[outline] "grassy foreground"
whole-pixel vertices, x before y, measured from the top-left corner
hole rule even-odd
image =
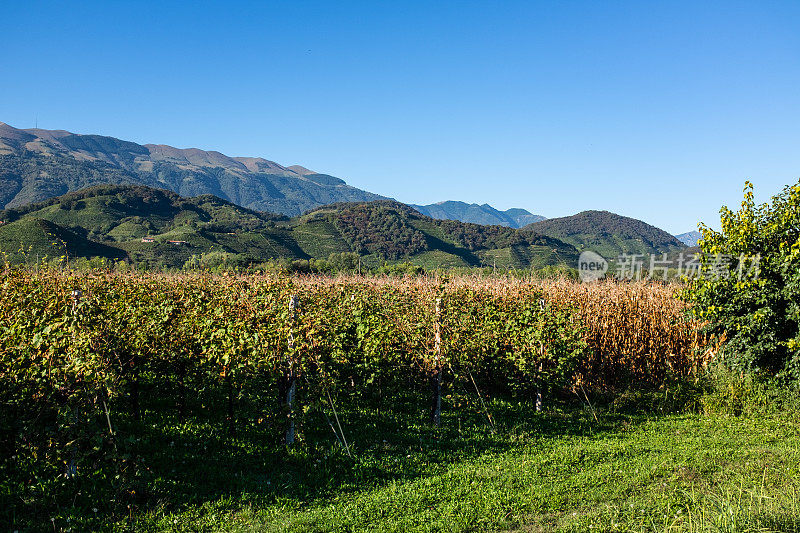
[[[353,458],[347,456],[327,426],[307,428],[306,439],[291,452],[259,442],[258,431],[241,434],[233,442],[200,420],[168,431],[172,421],[154,425],[150,443],[159,460],[150,467],[163,473],[152,482],[151,489],[166,495],[160,508],[147,510],[116,523],[115,528],[154,531],[587,531],[800,531],[800,426],[795,416],[743,417],[698,414],[628,415],[607,411],[594,414],[586,409],[534,413],[531,406],[494,402],[489,407],[494,417],[496,433],[478,410],[472,418],[444,418],[442,430],[413,423],[420,418],[411,404],[390,413],[355,411],[340,413]]]

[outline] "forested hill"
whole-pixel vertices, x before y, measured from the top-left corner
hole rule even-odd
[[[496,264],[526,266],[564,263],[572,265],[578,259],[575,248],[558,240],[532,232],[525,232],[502,226],[489,226],[450,220],[438,220],[420,214],[409,206],[391,200],[356,204],[336,204],[319,208],[300,217],[301,224],[329,223],[335,226],[354,250],[360,253],[379,254],[396,259],[409,252],[425,256],[445,258],[455,266],[468,265],[472,266]]]
[[[298,165],[286,167],[258,157],[230,157],[218,152],[195,149],[180,149],[165,145],[148,144],[144,145],[100,135],[78,135],[63,130],[19,129],[0,122],[0,208],[17,206],[39,201],[97,184],[136,184],[167,189],[185,196],[212,194],[244,207],[294,216],[318,206],[341,201],[369,201],[385,198],[350,186],[341,179],[311,171]]]
[[[273,260],[302,260],[340,258],[349,253],[368,266],[407,261],[428,268],[492,265],[511,268],[526,268],[553,265],[574,266],[578,258],[575,248],[551,237],[500,226],[486,226],[425,217],[408,206],[392,201],[379,201],[363,203],[339,203],[323,207],[294,218],[246,209],[211,195],[185,198],[169,191],[141,186],[103,185],[67,194],[57,198],[0,212],[0,250],[18,258],[35,253],[37,257],[68,254],[83,257],[100,256],[126,260],[146,266],[181,267],[189,261],[221,256],[243,265]]]
[[[572,245],[580,251],[592,250],[609,259],[624,253],[651,254],[674,252],[687,247],[672,235],[640,220],[615,214],[607,211],[584,211],[575,215],[566,217],[549,219],[528,225],[523,230],[547,235]]]

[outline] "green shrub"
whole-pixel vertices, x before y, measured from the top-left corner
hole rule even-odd
[[[402,263],[392,264],[385,263],[377,269],[377,273],[390,276],[411,276],[424,274],[424,268],[406,261]]]
[[[724,206],[721,210],[721,231],[717,232],[704,225],[700,227],[703,237],[699,244],[703,253],[700,275],[691,279],[682,296],[693,305],[692,312],[701,319],[707,321],[707,332],[726,341],[717,361],[736,372],[778,378],[795,386],[800,385],[800,336],[798,326],[800,322],[800,185],[788,186],[769,203],[755,205],[752,185],[747,181],[741,209],[735,212]]]
[[[198,270],[215,270],[219,271],[232,270],[243,268],[247,265],[247,259],[241,254],[235,254],[219,251],[205,252],[199,255],[195,254],[190,257],[183,265],[183,269],[191,271]]]

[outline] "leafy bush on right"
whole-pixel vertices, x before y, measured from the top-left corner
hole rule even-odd
[[[700,275],[690,279],[682,297],[693,305],[692,311],[698,318],[707,321],[707,332],[726,341],[717,362],[736,372],[764,378],[776,378],[797,388],[800,384],[800,235],[800,183],[787,187],[767,203],[757,205],[753,199],[753,185],[747,181],[740,210],[735,212],[726,207],[721,208],[721,231],[717,232],[701,224],[702,239],[699,244],[702,250]]]

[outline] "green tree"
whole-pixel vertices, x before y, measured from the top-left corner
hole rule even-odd
[[[683,297],[693,305],[692,311],[698,317],[707,321],[707,332],[726,340],[719,361],[736,371],[780,377],[800,386],[800,337],[798,326],[800,322],[800,183],[788,186],[770,202],[758,205],[754,200],[752,183],[746,182],[741,208],[735,212],[725,206],[721,210],[721,231],[717,232],[701,223],[700,228],[703,237],[699,244],[702,250],[700,275],[690,279]]]

